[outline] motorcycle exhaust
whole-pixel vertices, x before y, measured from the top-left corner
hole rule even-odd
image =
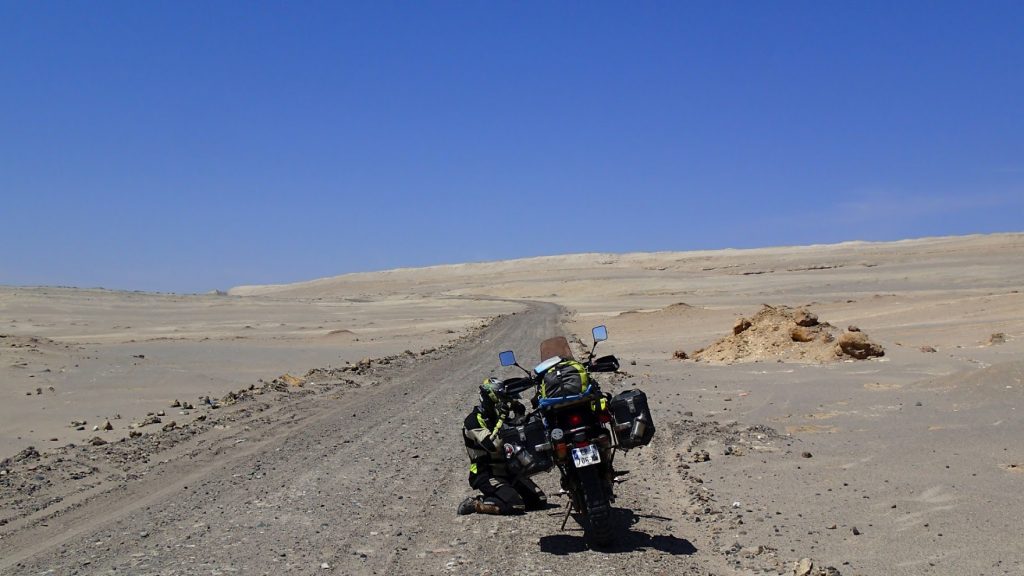
[[[515,456],[517,460],[524,469],[530,469],[534,463],[534,460],[530,454],[525,450],[517,446]]]
[[[642,414],[635,420],[630,433],[630,437],[633,442],[639,442],[643,437],[646,430],[646,423]]]

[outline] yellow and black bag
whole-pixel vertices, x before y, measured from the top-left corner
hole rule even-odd
[[[581,364],[572,360],[564,360],[551,368],[544,374],[540,390],[540,398],[555,398],[579,395],[587,393],[590,388],[589,376],[585,367]]]

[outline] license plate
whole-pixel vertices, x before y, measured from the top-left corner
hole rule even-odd
[[[592,445],[587,445],[587,446],[572,449],[572,457],[576,468],[580,468],[599,463],[601,461],[599,452],[596,446]]]

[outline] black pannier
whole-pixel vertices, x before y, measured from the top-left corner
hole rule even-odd
[[[546,471],[554,466],[552,454],[543,422],[540,417],[528,419],[524,424],[516,426],[508,424],[503,425],[499,431],[499,437],[505,445],[506,459],[511,471],[517,474],[521,472],[530,475]]]
[[[655,433],[655,427],[645,393],[639,390],[628,390],[617,395],[609,402],[609,409],[612,414],[616,433],[618,448],[628,449],[649,444]]]

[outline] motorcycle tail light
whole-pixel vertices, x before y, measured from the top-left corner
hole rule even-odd
[[[582,425],[583,419],[581,415],[574,413],[568,415],[567,420],[570,426],[574,428]]]
[[[605,412],[600,412],[598,415],[598,419],[600,423],[604,424],[610,422],[612,419],[609,413]]]

